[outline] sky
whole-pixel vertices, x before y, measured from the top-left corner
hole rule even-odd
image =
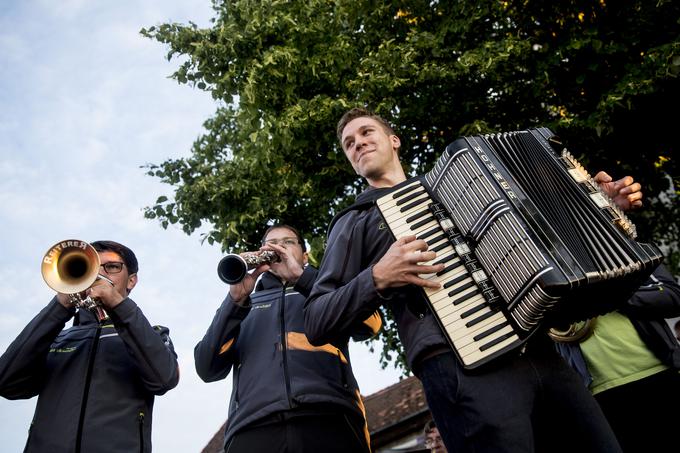
[[[168,22],[193,23],[208,28],[213,13],[210,0],[93,1],[89,0],[27,0],[0,2],[0,281],[5,285],[0,294],[0,353],[4,351],[29,321],[47,304],[54,294],[40,276],[41,258],[53,244],[65,239],[97,240],[110,238],[133,248],[140,262],[139,282],[131,295],[152,323],[167,326],[179,357],[181,376],[179,387],[156,399],[153,426],[154,451],[168,453],[200,452],[226,418],[231,379],[209,384],[201,382],[194,370],[193,349],[206,330],[229,288],[216,277],[216,266],[222,255],[218,245],[201,244],[200,231],[188,237],[175,225],[163,230],[156,220],[143,219],[143,207],[152,205],[159,195],[172,195],[172,188],[145,174],[144,164],[188,156],[193,142],[203,131],[202,124],[217,108],[208,93],[175,82],[168,77],[179,65],[179,60],[166,61],[167,47],[139,35],[139,29]],[[0,398],[0,439],[2,452],[22,452],[36,400],[11,401]],[[398,381],[400,372],[380,369],[378,355],[370,352],[365,344],[351,344],[351,359],[362,393],[366,396]]]

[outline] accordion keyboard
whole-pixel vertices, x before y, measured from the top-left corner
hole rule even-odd
[[[434,202],[420,182],[416,181],[391,194],[386,195],[376,202],[389,228],[396,239],[412,235],[427,242],[428,249],[437,253],[437,258],[424,264],[444,264],[446,268],[441,273],[420,276],[426,279],[440,283],[441,287],[437,289],[424,288],[424,293],[447,339],[464,365],[471,368],[487,361],[509,348],[515,348],[521,341],[503,311],[493,304],[488,291],[479,283],[487,280],[483,270],[477,266],[463,244],[454,245],[445,231],[446,221],[436,217],[431,207]]]

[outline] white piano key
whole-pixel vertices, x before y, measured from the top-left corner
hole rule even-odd
[[[436,302],[433,306],[435,312],[443,323],[448,323],[448,316],[456,316],[456,319],[461,319],[459,315],[476,306],[487,303],[482,294],[478,294],[456,305],[449,299],[444,298]]]
[[[447,330],[447,333],[455,345],[457,350],[462,353],[466,348],[475,343],[479,345],[487,343],[503,335],[505,333],[498,333],[508,328],[512,331],[512,327],[509,325],[500,330],[489,335],[478,341],[474,340],[475,336],[487,330],[507,322],[506,318],[502,312],[497,312],[497,313],[481,322],[468,329],[462,329],[450,331]]]
[[[483,359],[491,356],[497,352],[515,343],[519,343],[520,341],[519,337],[515,335],[510,336],[510,337],[488,349],[482,351],[477,348],[476,350],[472,350],[466,355],[461,355],[461,359],[466,366],[472,365],[482,360]]]

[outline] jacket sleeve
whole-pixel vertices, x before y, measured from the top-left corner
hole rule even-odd
[[[68,309],[61,305],[55,297],[50,302],[23,330],[0,358],[0,395],[9,399],[26,399],[37,395],[40,391],[43,384],[47,356],[51,345],[60,332],[75,313],[75,309]]]
[[[159,326],[153,328],[133,299],[127,298],[112,310],[109,310],[109,314],[118,333],[139,370],[140,376],[147,390],[156,395],[162,395],[176,386],[179,380],[179,370],[176,353],[168,335],[169,329]]]
[[[352,329],[352,338],[356,341],[360,341],[368,339],[376,335],[379,331],[383,324],[381,310],[376,310],[367,318],[360,323],[357,327]],[[294,289],[304,296],[308,298],[318,274],[318,270],[308,265],[298,281]]]
[[[365,320],[372,319],[384,299],[380,297],[375,287],[372,275],[372,266],[364,267],[362,253],[363,234],[354,229],[354,217],[351,213],[346,215],[336,223],[329,237],[327,248],[314,286],[305,304],[304,312],[306,336],[313,345],[322,345],[326,343],[335,343],[351,336],[365,337]]]
[[[309,265],[304,268],[303,273],[295,284],[294,289],[304,296],[305,298],[308,297],[311,291],[318,274],[318,270],[312,266]]]
[[[195,367],[198,375],[204,382],[213,382],[226,378],[234,364],[234,349],[240,329],[241,324],[250,311],[250,298],[247,298],[247,306],[241,306],[234,303],[231,297],[227,296],[216,313],[202,340],[194,348]]]
[[[649,278],[634,294],[626,303],[621,310],[627,315],[632,318],[643,319],[648,319],[671,318],[680,316],[680,287],[674,278],[664,266],[660,265]]]

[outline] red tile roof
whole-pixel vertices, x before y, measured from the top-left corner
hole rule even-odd
[[[364,401],[369,429],[372,435],[424,413],[429,415],[428,408],[421,383],[416,377],[411,376],[375,393],[364,397]]]

